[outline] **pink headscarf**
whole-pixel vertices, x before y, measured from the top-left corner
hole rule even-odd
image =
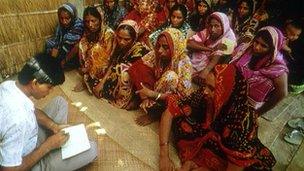
[[[238,69],[246,79],[249,87],[249,101],[253,107],[257,109],[262,106],[269,93],[274,90],[273,79],[277,78],[283,74],[288,72],[288,69],[282,55],[280,51],[283,45],[284,36],[281,31],[276,28],[271,26],[267,26],[260,29],[259,31],[265,30],[269,32],[272,38],[273,45],[274,49],[274,52],[265,56],[264,59],[271,59],[261,64],[254,70],[250,69],[248,65],[252,57],[252,44],[246,50],[241,53],[236,52],[236,54],[240,56],[235,63],[235,64]],[[239,48],[241,52],[243,48]]]
[[[208,29],[205,29],[197,33],[193,36],[189,39],[191,40],[195,40],[197,42],[201,43],[210,48],[214,48],[215,47],[222,42],[224,38],[227,39],[231,40],[236,46],[236,38],[234,33],[230,26],[229,20],[226,14],[219,12],[213,12],[209,17],[208,21],[212,18],[216,18],[221,24],[223,29],[223,33],[218,39],[214,41],[210,41],[210,35]],[[209,56],[214,55],[218,55],[220,56],[224,54],[220,51],[210,52],[200,51],[202,52],[193,52],[191,56],[192,56],[191,62],[192,62],[194,68],[197,72],[201,71],[208,65],[209,61]]]

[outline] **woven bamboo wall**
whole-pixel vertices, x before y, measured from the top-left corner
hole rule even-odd
[[[55,28],[58,23],[57,12],[58,7],[67,0],[0,0],[0,71],[0,80],[10,76],[18,72],[27,60],[39,52],[42,52],[44,48],[46,38],[50,37],[54,32]],[[81,8],[78,13],[82,13],[83,0],[70,0],[69,2],[73,3],[79,8]]]

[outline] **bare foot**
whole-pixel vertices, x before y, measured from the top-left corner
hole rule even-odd
[[[73,89],[73,91],[78,92],[80,92],[86,89],[86,84],[85,86],[84,82],[81,82],[77,84]]]
[[[196,169],[198,169],[198,166],[192,161],[186,161],[179,170],[178,168],[177,171],[190,171]]]
[[[137,124],[141,126],[145,126],[149,124],[150,124],[156,120],[152,118],[148,115],[146,114],[145,114],[143,115],[142,115],[136,118],[136,121],[135,119],[136,124]]]

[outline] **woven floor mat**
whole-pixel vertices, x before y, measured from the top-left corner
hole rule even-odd
[[[97,159],[86,167],[80,169],[78,170],[95,171],[123,171],[127,170],[132,171],[136,170],[149,171],[153,169],[143,162],[141,161],[119,145],[119,144],[114,141],[107,135],[97,135],[92,127],[88,130],[89,138],[96,140],[98,143],[99,155]],[[68,119],[70,124],[83,123],[87,125],[94,122],[89,118],[75,106],[71,104],[72,102],[63,92],[60,87],[55,87],[51,94],[45,98],[38,101],[34,100],[36,107],[42,108],[53,98],[57,96],[62,96],[69,101],[69,117]]]
[[[134,119],[142,114],[141,112],[137,111],[128,111],[116,108],[104,100],[95,98],[94,96],[89,95],[87,91],[78,92],[78,93],[72,91],[73,87],[81,80],[81,78],[76,71],[70,71],[66,73],[66,80],[64,84],[60,86],[61,89],[64,93],[73,103],[78,102],[82,103],[78,108],[83,109],[83,113],[91,119],[91,120],[100,122],[102,127],[106,130],[108,137],[113,141],[117,143],[121,147],[128,152],[137,159],[141,161],[145,164],[150,168],[158,171],[159,153],[158,130],[158,126],[156,123],[145,127],[141,127],[135,124]],[[174,147],[170,143],[170,157],[177,167],[181,165]],[[117,165],[117,161],[121,164],[123,162],[115,160]],[[135,163],[132,160],[127,162]],[[138,168],[133,168],[136,170]]]

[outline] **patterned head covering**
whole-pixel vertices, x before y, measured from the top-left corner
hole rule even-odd
[[[278,29],[275,27],[271,26],[267,26],[262,28],[258,31],[267,30],[269,32],[272,38],[273,45],[274,49],[274,51],[271,58],[271,62],[274,62],[279,55],[280,51],[281,50],[283,46],[284,36],[282,32]]]
[[[218,39],[215,43],[216,43],[217,45],[218,41],[220,41],[225,37],[233,40],[237,39],[235,37],[235,35],[232,29],[231,29],[229,20],[226,14],[225,14],[221,12],[213,12],[209,17],[207,21],[208,22],[209,22],[211,18],[214,18],[218,20],[221,24],[223,29],[223,33]]]
[[[136,33],[137,35],[139,32],[139,26],[136,21],[132,20],[128,20],[130,19],[126,20],[123,20],[119,25],[117,28],[118,28],[123,25],[128,25],[132,27]]]
[[[185,51],[186,49],[186,40],[183,35],[178,29],[174,28],[167,28],[160,34],[158,38],[160,38],[162,35],[165,36],[169,45],[171,61],[171,67],[177,67],[178,64],[180,60],[187,56]],[[158,47],[158,43],[156,43],[156,45],[155,49],[159,48]],[[157,51],[155,51],[157,57]]]
[[[69,3],[65,3],[61,5],[58,9],[58,15],[59,13],[62,9],[63,9],[67,10],[70,14],[73,21],[74,20],[77,18],[77,10],[75,6],[73,4]]]

